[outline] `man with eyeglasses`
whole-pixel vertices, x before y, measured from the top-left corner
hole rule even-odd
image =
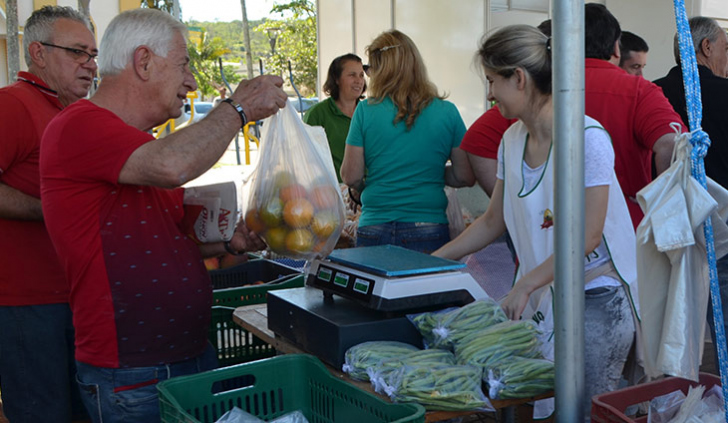
[[[70,299],[76,333],[77,376],[86,407],[93,422],[154,422],[160,420],[156,383],[172,377],[208,370],[216,365],[216,353],[206,338],[211,318],[212,295],[211,282],[202,257],[265,248],[261,240],[240,222],[231,241],[197,245],[184,230],[183,184],[203,174],[217,162],[243,124],[270,116],[287,103],[279,76],[265,75],[240,83],[235,91],[198,122],[157,140],[147,131],[180,114],[187,93],[198,89],[189,64],[185,25],[161,10],[135,9],[121,13],[111,21],[100,44],[99,71],[102,83],[90,100],[79,101],[62,112],[48,126],[41,145],[41,195],[47,228],[73,290]]]
[[[96,44],[87,19],[72,8],[47,6],[36,11],[26,20],[23,43],[28,71],[17,74],[17,82],[0,90],[0,386],[5,414],[11,422],[68,422],[84,413],[75,379],[74,334],[68,300],[70,289],[44,224],[40,195],[39,161],[41,137],[49,121],[65,107],[87,95],[96,71]]]

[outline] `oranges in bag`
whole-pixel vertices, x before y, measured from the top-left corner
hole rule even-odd
[[[329,184],[319,184],[309,188],[297,182],[291,173],[283,171],[274,176],[272,187],[276,192],[263,202],[254,201],[257,207],[246,211],[245,222],[248,229],[260,235],[266,242],[271,250],[279,254],[294,257],[305,257],[312,253],[322,251],[329,240],[342,226],[343,222],[340,216],[341,208],[336,208],[342,200],[336,187]]]

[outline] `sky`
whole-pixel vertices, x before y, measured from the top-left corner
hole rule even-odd
[[[242,20],[241,0],[179,0],[183,21],[186,22],[193,19],[199,21],[213,21],[227,22],[238,20]],[[247,16],[250,21],[267,17],[274,3],[274,0],[246,0]]]

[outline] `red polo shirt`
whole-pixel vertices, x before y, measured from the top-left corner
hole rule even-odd
[[[55,92],[33,74],[20,72],[16,83],[0,89],[0,166],[0,182],[36,198],[40,197],[39,154],[41,137],[49,121],[61,111],[62,107]],[[43,221],[6,220],[0,217],[0,306],[16,306],[61,303],[68,301],[69,289]]]

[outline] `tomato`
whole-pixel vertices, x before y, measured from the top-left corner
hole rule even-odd
[[[339,200],[339,195],[336,188],[330,185],[321,185],[312,189],[310,197],[311,202],[317,210],[322,210],[334,208]]]
[[[284,204],[292,199],[305,198],[307,197],[308,193],[305,187],[297,183],[293,183],[285,186],[281,188],[279,193],[279,197]]]

